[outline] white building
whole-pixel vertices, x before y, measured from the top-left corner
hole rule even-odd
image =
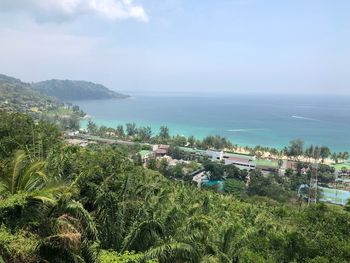
[[[75,136],[79,134],[79,131],[70,131],[68,134],[68,136]]]
[[[232,164],[236,166],[241,169],[245,169],[249,170],[257,168],[256,167],[255,163],[251,159],[247,158],[233,157],[228,157],[230,158],[225,158],[225,165],[230,165]]]
[[[223,159],[223,155],[224,155],[223,151],[207,150],[206,153],[212,160],[219,160],[219,161]]]

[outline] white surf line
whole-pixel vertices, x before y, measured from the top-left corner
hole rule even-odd
[[[317,121],[316,119],[302,116],[298,116],[295,115],[291,116],[291,118],[300,119],[304,120],[308,120]]]

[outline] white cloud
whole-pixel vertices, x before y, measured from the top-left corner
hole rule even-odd
[[[27,12],[33,15],[40,21],[62,21],[72,19],[82,15],[91,14],[95,14],[112,20],[123,19],[135,19],[142,22],[148,22],[148,17],[144,9],[141,5],[134,4],[132,0],[0,0],[0,12],[13,11],[18,11]]]

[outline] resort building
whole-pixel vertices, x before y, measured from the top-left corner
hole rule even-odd
[[[222,160],[224,155],[223,151],[209,150],[207,150],[206,153],[206,155],[214,161],[215,160],[220,161]]]
[[[156,157],[163,157],[167,154],[169,149],[169,145],[158,145],[160,146],[156,145],[158,146],[153,147],[153,151]]]
[[[256,168],[255,164],[254,163],[250,158],[234,157],[224,158],[225,162],[225,165],[230,165],[232,164],[241,169],[252,170]]]
[[[223,157],[225,164],[226,165],[230,165],[232,164],[241,169],[243,169],[250,170],[255,169],[256,165],[255,166],[254,160],[256,159],[255,156],[243,154],[235,153],[231,153],[225,152]]]
[[[154,157],[154,153],[152,151],[146,150],[141,150],[139,153],[141,157],[142,163],[147,163],[150,159]]]

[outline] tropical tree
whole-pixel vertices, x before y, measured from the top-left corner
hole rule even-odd
[[[65,185],[54,180],[45,173],[46,162],[38,161],[31,161],[24,151],[17,151],[11,164],[9,169],[0,176],[0,195],[2,196],[15,195],[21,193],[25,193],[36,199],[46,202],[55,203],[55,194],[64,190],[65,189]]]
[[[99,262],[99,256],[98,233],[94,222],[91,216],[83,207],[81,203],[71,200],[71,196],[67,195],[61,197],[57,204],[50,208],[46,218],[43,219],[42,224],[44,231],[41,232],[42,238],[37,249],[41,258],[49,262],[56,263],[70,262],[75,263],[95,263]]]
[[[177,242],[173,242],[157,246],[152,248],[145,253],[140,262],[146,262],[151,259],[157,259],[160,263],[175,262],[173,263],[190,262],[194,262],[192,263],[200,262],[200,258],[201,258],[199,254],[194,247],[189,244],[185,243]]]
[[[89,120],[87,126],[87,131],[91,134],[96,134],[98,130],[98,127],[93,121]]]
[[[339,160],[338,158],[338,154],[337,153],[333,153],[331,156],[331,159],[337,164]]]
[[[189,136],[187,140],[189,144],[190,147],[194,147],[195,145],[196,140],[194,136]]]
[[[139,140],[143,142],[148,141],[151,139],[152,135],[152,131],[151,127],[147,126],[149,127],[142,127],[137,130],[137,135],[138,133]]]
[[[331,153],[329,148],[325,146],[322,146],[320,149],[320,156],[322,160],[322,164],[323,163],[325,159],[329,157]]]
[[[169,128],[166,126],[162,126],[160,127],[159,138],[162,140],[160,141],[166,142],[170,137],[169,132]]]
[[[296,158],[302,155],[304,151],[303,150],[304,143],[303,141],[299,139],[291,140],[289,146],[285,148],[285,152],[287,155],[288,156]]]
[[[246,188],[246,186],[244,182],[240,180],[234,179],[226,179],[224,182],[224,190],[225,192],[242,199],[247,197]]]
[[[125,136],[124,128],[123,125],[118,125],[116,129],[116,133],[119,137],[124,138]]]
[[[136,124],[134,123],[127,123],[126,126],[126,132],[127,136],[133,136],[135,135],[137,131]]]

